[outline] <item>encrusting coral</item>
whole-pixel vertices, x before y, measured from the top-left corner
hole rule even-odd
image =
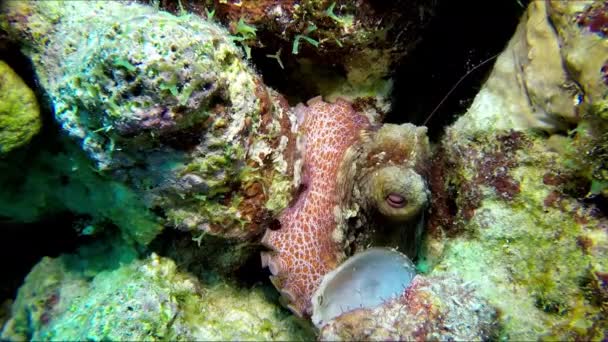
[[[176,16],[134,3],[113,1],[74,2],[58,1],[33,2],[9,1],[2,8],[1,23],[11,37],[22,45],[24,53],[31,58],[41,87],[47,93],[60,129],[87,153],[92,168],[102,176],[122,184],[144,204],[143,209],[158,217],[160,224],[191,232],[196,239],[210,234],[250,241],[262,233],[263,227],[289,203],[293,189],[293,152],[295,148],[289,106],[281,96],[264,85],[222,27],[193,15]],[[155,235],[146,233],[138,242],[146,245]],[[123,229],[132,231],[139,228],[114,222]]]

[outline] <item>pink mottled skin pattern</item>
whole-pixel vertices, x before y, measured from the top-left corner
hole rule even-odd
[[[262,264],[268,266],[275,276],[273,281],[290,303],[290,308],[299,315],[311,315],[311,298],[323,276],[337,266],[341,248],[332,239],[332,234],[336,226],[334,215],[334,208],[337,204],[337,177],[341,161],[346,151],[358,138],[358,132],[370,126],[367,118],[357,113],[347,101],[339,100],[333,104],[323,102],[319,97],[309,101],[300,131],[304,135],[305,145],[302,181],[304,188],[294,204],[283,212],[278,219],[282,227],[277,230],[268,230],[261,241],[273,251],[262,253]]]

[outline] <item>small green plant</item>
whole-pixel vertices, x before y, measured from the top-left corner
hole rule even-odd
[[[608,189],[608,181],[595,179],[592,179],[590,188],[589,193],[587,196],[588,197],[601,194],[602,193],[607,189]]]
[[[236,29],[236,33],[241,35],[243,38],[248,39],[255,38],[257,29],[255,27],[244,22],[243,18],[240,18],[237,24]]]
[[[236,35],[231,35],[230,38],[233,42],[240,42],[246,54],[247,59],[251,59],[251,47],[243,42],[246,40],[256,38],[256,33],[257,29],[255,27],[244,22],[243,18],[240,18],[237,24],[236,29]]]
[[[110,125],[105,125],[100,128],[96,130],[92,131],[92,133],[98,133],[104,131],[102,132],[106,133],[113,129],[113,125],[109,124]]]
[[[336,4],[334,1],[328,8],[325,12],[326,15],[333,20],[342,26],[348,26],[352,25],[353,21],[353,17],[352,15],[344,16],[339,16],[334,13],[334,9]]]
[[[213,21],[215,13],[215,9],[214,9],[210,11],[206,8],[205,10],[206,12],[208,22],[209,21]]]
[[[304,32],[304,33],[300,35],[296,35],[294,38],[294,41],[292,49],[292,54],[297,55],[299,51],[299,43],[301,39],[318,48],[319,42],[307,36],[307,35],[311,33],[317,29],[316,25],[312,24],[310,24]]]
[[[179,14],[179,16],[182,16],[187,15],[187,12],[183,6],[181,0],[178,0]]]
[[[114,59],[114,65],[117,66],[123,67],[129,71],[136,71],[136,67],[129,62],[128,60],[118,57]]]

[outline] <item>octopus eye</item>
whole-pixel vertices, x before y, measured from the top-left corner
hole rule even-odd
[[[394,208],[401,208],[405,207],[407,204],[406,198],[401,195],[396,193],[390,193],[386,198],[386,203],[387,201],[388,205]]]
[[[402,222],[415,218],[418,214],[424,210],[428,201],[428,191],[424,179],[412,169],[398,166],[385,166],[370,174],[370,177],[363,182],[364,186],[363,193],[367,198],[369,206],[391,221]]]

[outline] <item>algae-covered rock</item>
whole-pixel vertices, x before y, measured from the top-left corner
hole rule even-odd
[[[0,60],[0,155],[4,154],[18,147],[25,145],[37,134],[41,127],[40,110],[34,93],[12,69],[4,61]]]
[[[268,300],[262,288],[240,289],[229,283],[200,284],[196,278],[178,270],[174,262],[154,254],[144,260],[136,260],[134,250],[124,247],[116,250],[98,250],[78,255],[64,255],[56,259],[45,258],[30,272],[19,292],[11,317],[2,332],[2,340],[184,340],[303,340],[313,338],[275,304]],[[108,264],[109,257],[114,257],[115,262]]]
[[[394,298],[386,298],[383,304],[372,308],[360,308],[347,311],[323,326],[320,330],[320,340],[329,341],[350,341],[355,340],[366,341],[393,340],[456,341],[489,340],[496,337],[497,327],[496,320],[497,314],[494,308],[478,295],[470,285],[453,276],[431,277],[416,276],[408,288]]]
[[[548,339],[553,340],[580,339],[601,340],[607,337],[608,314],[606,310],[608,262],[608,224],[601,195],[605,189],[607,123],[600,110],[608,90],[601,80],[602,65],[598,61],[608,59],[605,38],[595,31],[604,26],[605,7],[599,3],[583,2],[533,1],[510,43],[498,59],[492,73],[469,109],[457,122],[446,130],[431,172],[432,208],[423,258],[418,266],[432,275],[456,274],[477,289],[477,293],[500,311],[501,338],[516,340]]]
[[[177,16],[135,3],[112,1],[77,2],[63,1],[30,2],[10,1],[4,6],[4,25],[11,35],[23,45],[25,54],[32,59],[41,86],[47,93],[62,131],[86,152],[98,172],[130,190],[144,205],[145,210],[152,210],[164,225],[191,232],[197,240],[210,234],[248,241],[260,233],[266,223],[289,203],[294,186],[292,182],[294,141],[292,130],[294,123],[287,104],[280,95],[265,87],[259,78],[243,59],[242,51],[233,44],[226,30],[214,23],[193,15]]]
[[[604,279],[608,268],[608,221],[594,205],[577,199],[585,190],[563,157],[549,148],[544,138],[520,132],[498,132],[472,140],[458,138],[454,131],[450,130],[442,145],[447,157],[437,167],[443,168],[443,175],[434,179],[433,189],[446,199],[434,202],[433,210],[439,216],[443,207],[452,208],[453,216],[445,215],[439,219],[431,218],[425,256],[431,267],[430,275],[454,273],[477,288],[479,294],[499,309],[503,337],[516,340],[529,340],[541,337],[552,339],[571,339],[579,337],[598,339],[605,337],[606,316],[604,304],[607,292]]]

